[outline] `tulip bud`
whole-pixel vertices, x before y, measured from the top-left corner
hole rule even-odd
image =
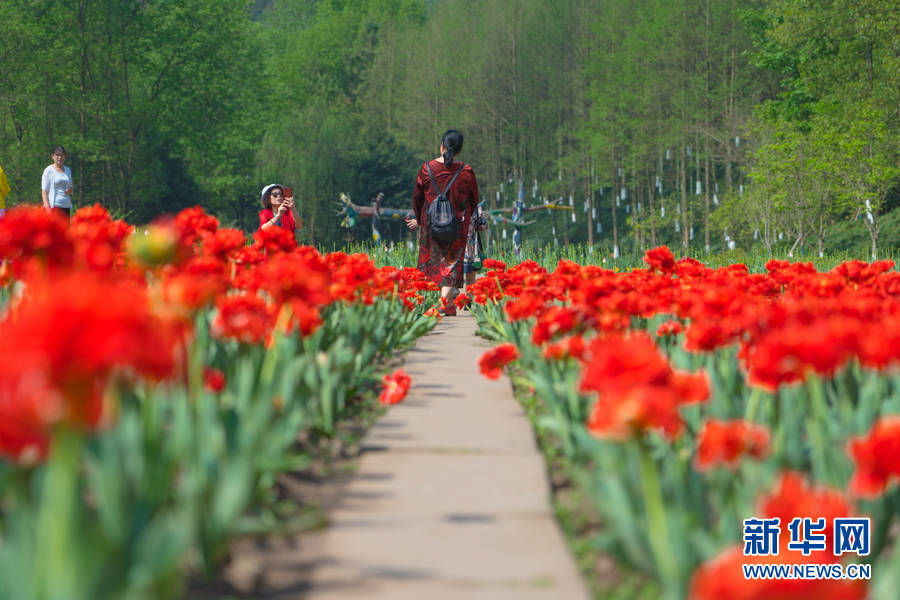
[[[177,247],[177,234],[173,228],[160,225],[150,225],[144,236],[134,235],[129,238],[127,244],[127,253],[130,259],[145,266],[152,267],[172,262],[175,258]]]

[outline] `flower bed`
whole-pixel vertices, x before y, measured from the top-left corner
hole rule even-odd
[[[900,277],[891,260],[873,263],[847,262],[824,274],[807,264],[769,261],[766,274],[752,273],[742,264],[712,270],[693,259],[676,260],[665,247],[646,253],[647,268],[623,273],[561,261],[553,273],[528,260],[511,268],[495,260],[484,263],[491,271],[468,290],[483,334],[502,343],[481,360],[485,376],[496,376],[504,365],[515,364],[514,380],[532,389],[544,406],[537,427],[553,435],[577,485],[605,521],[596,545],[656,579],[667,598],[720,598],[808,597],[862,598],[868,593],[892,598],[900,572],[894,527],[900,501],[895,480],[900,471],[898,416],[900,412]],[[824,566],[839,566],[843,575],[858,563],[872,566],[872,580],[811,577],[744,579],[744,565],[771,563]],[[871,518],[868,554],[845,539],[836,547],[832,523],[854,517]],[[745,519],[765,520],[771,525],[776,517],[781,529],[764,539],[780,546],[780,553],[761,552]],[[828,529],[791,530],[806,525],[803,518],[824,518]],[[795,549],[808,540],[808,553]]]
[[[0,279],[8,304],[0,328],[0,597],[23,599],[177,598],[189,571],[214,571],[233,535],[262,529],[273,523],[270,489],[277,474],[307,465],[308,455],[296,444],[297,436],[329,438],[353,412],[352,399],[362,396],[374,403],[382,373],[378,365],[431,329],[436,321],[426,316],[423,293],[434,288],[415,269],[376,268],[366,255],[327,254],[296,245],[276,228],[257,234],[249,247],[242,232],[224,228],[199,208],[187,209],[170,221],[153,224],[142,234],[97,206],[77,211],[69,227],[44,211],[14,208],[0,222]],[[382,404],[400,402],[410,383],[402,370],[384,378]]]

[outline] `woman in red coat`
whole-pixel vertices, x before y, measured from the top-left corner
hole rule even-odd
[[[285,197],[285,188],[279,184],[270,184],[263,188],[260,199],[262,207],[259,217],[261,230],[271,227],[279,227],[295,235],[297,223],[301,220],[295,206],[293,197]]]
[[[407,218],[407,226],[412,230],[418,229],[419,250],[418,267],[427,277],[441,287],[442,312],[447,315],[455,315],[456,309],[452,302],[458,290],[463,285],[463,261],[469,226],[478,202],[478,186],[474,171],[467,165],[455,160],[455,156],[463,149],[463,135],[455,130],[449,130],[441,137],[440,156],[423,165],[417,174],[413,196],[413,209],[415,218]],[[456,174],[456,178],[447,194],[459,222],[459,232],[456,239],[446,244],[440,244],[432,239],[427,214],[428,207],[435,199],[440,191],[444,191]],[[435,190],[428,168],[440,190]]]

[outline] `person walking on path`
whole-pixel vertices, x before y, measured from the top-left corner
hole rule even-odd
[[[407,218],[407,226],[412,230],[418,229],[419,253],[417,268],[441,288],[441,313],[455,316],[456,310],[452,302],[458,290],[463,284],[463,271],[464,255],[470,222],[475,211],[479,196],[476,177],[470,166],[455,160],[455,156],[461,152],[463,145],[463,135],[458,131],[452,129],[445,132],[441,139],[440,156],[427,162],[420,168],[416,178],[413,196],[414,218]],[[439,193],[446,193],[459,224],[457,237],[448,243],[440,243],[433,238],[428,218],[428,209],[435,201]]]
[[[45,209],[56,212],[68,219],[73,206],[72,197],[74,182],[71,169],[64,164],[67,156],[64,146],[55,146],[51,156],[53,163],[45,168],[42,177],[42,201]]]
[[[292,193],[285,193],[286,188],[279,184],[269,184],[263,188],[260,198],[262,209],[259,214],[260,230],[267,229],[274,226],[279,227],[295,235],[297,224],[301,221],[294,203]]]
[[[486,256],[480,234],[483,231],[487,229],[488,224],[487,219],[483,212],[481,204],[477,208],[470,225],[464,256],[464,273],[466,289],[475,282],[477,272],[482,269],[482,262]]]

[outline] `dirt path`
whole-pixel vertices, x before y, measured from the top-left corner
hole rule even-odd
[[[327,600],[352,599],[531,599],[576,600],[588,597],[552,512],[547,474],[530,426],[505,377],[493,382],[480,375],[476,361],[489,345],[475,336],[475,320],[467,313],[445,319],[407,354],[404,368],[414,379],[408,398],[381,418],[365,438],[357,472],[344,481],[333,505],[328,508],[330,526],[319,532],[303,534],[298,543],[287,543],[281,548],[269,548],[259,559],[256,598]]]

